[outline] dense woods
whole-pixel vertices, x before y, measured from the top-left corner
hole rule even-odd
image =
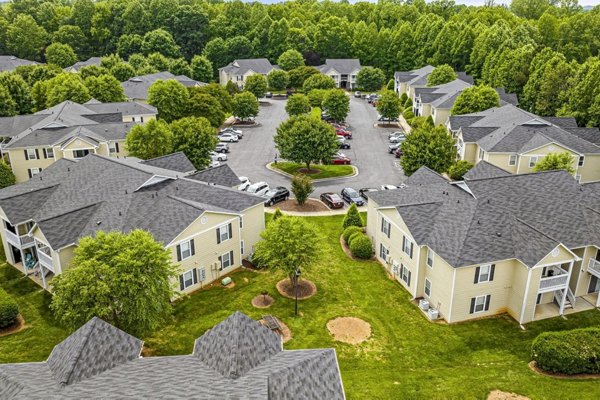
[[[280,55],[291,49],[299,51],[308,65],[317,65],[327,58],[359,58],[362,64],[381,68],[389,80],[395,70],[408,70],[428,64],[445,64],[473,75],[477,81],[518,94],[522,107],[542,115],[574,115],[581,125],[600,126],[600,7],[585,11],[573,0],[513,0],[509,8],[497,6],[466,7],[447,0],[440,0],[427,3],[423,0],[361,2],[354,4],[303,0],[267,5],[258,3],[182,0],[110,0],[95,2],[89,0],[57,1],[15,0],[0,7],[0,53],[44,62],[49,61],[62,66],[73,59],[84,60],[90,57],[116,54],[106,66],[107,71],[122,81],[133,75],[165,70],[207,81],[221,67],[235,59],[265,57],[276,63]]]

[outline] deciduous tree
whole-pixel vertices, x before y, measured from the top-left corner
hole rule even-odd
[[[267,89],[267,80],[263,75],[259,74],[253,74],[247,78],[244,86],[244,90],[248,92],[253,94],[257,99],[264,97],[266,93]]]
[[[110,74],[111,74],[120,82],[124,82],[135,76],[136,76],[136,71],[133,66],[128,63],[123,62],[119,62],[113,66],[110,70]]]
[[[304,205],[310,195],[314,190],[311,178],[304,174],[296,174],[293,178],[291,184],[291,190],[297,202],[300,206]]]
[[[218,100],[212,96],[202,92],[194,91],[190,91],[188,114],[191,116],[199,117],[203,117],[207,119],[213,127],[217,128],[223,124],[225,120],[225,114]]]
[[[191,75],[192,79],[203,82],[207,83],[213,81],[213,66],[211,62],[205,56],[196,55],[192,58],[191,65]]]
[[[427,86],[434,86],[444,84],[456,80],[457,76],[454,70],[451,66],[446,64],[443,64],[438,66],[428,75],[427,80]]]
[[[12,116],[17,115],[17,105],[10,95],[9,91],[8,91],[4,85],[0,85],[0,117],[8,117]]]
[[[152,119],[143,125],[135,125],[126,136],[126,145],[129,155],[140,158],[144,160],[162,156],[173,152],[173,134],[168,124],[161,120]]]
[[[394,92],[389,90],[385,90],[377,102],[377,110],[380,115],[385,119],[390,120],[398,119],[401,112],[401,103],[400,99]]]
[[[125,101],[125,97],[124,90],[119,81],[113,75],[102,75],[98,77],[90,76],[84,82],[89,91],[90,96],[101,102],[107,103],[110,102],[120,102]]]
[[[288,98],[285,108],[289,116],[291,116],[309,113],[311,109],[311,105],[308,97],[302,94],[297,94]]]
[[[372,67],[363,67],[358,73],[356,77],[356,83],[358,87],[366,91],[377,91],[381,89],[385,81],[385,74],[381,69]]]
[[[403,154],[400,160],[401,165],[405,174],[409,176],[423,166],[426,166],[439,173],[445,173],[456,160],[456,152],[455,141],[443,125],[436,127],[425,127],[414,129],[411,133],[406,136],[406,140],[402,143],[401,147]]]
[[[16,110],[18,114],[26,114],[31,112],[33,107],[33,102],[28,85],[20,75],[16,73],[4,72],[6,73],[0,73],[0,85],[4,86],[8,91],[11,98],[16,104]]]
[[[492,88],[486,85],[480,85],[478,86],[474,86],[464,89],[457,98],[452,109],[452,115],[458,115],[472,113],[482,111],[494,107],[500,106],[498,93]]]
[[[464,175],[471,169],[473,168],[473,164],[468,161],[464,160],[459,160],[449,168],[448,173],[451,179],[456,180],[462,180]]]
[[[319,74],[313,74],[306,79],[303,84],[303,91],[308,94],[311,90],[316,89],[335,89],[335,84],[334,80],[330,77],[326,75],[318,73]]]
[[[72,65],[77,61],[77,57],[73,49],[68,45],[60,43],[53,43],[46,48],[45,53],[46,60],[48,63],[57,65],[62,68],[65,68]]]
[[[63,73],[58,75],[50,80],[37,83],[44,83],[46,88],[45,93],[46,102],[45,107],[51,107],[64,101],[68,100],[82,104],[91,99],[89,91],[82,80],[79,75],[71,73]]]
[[[252,93],[248,92],[242,92],[234,95],[232,105],[232,109],[233,115],[244,120],[250,117],[254,117],[258,115],[259,109],[259,104],[257,99]]]
[[[6,46],[9,52],[21,58],[32,60],[40,60],[43,48],[46,42],[48,35],[44,28],[38,25],[31,15],[18,14],[13,22],[9,26],[6,33]]]
[[[277,60],[277,65],[285,71],[290,71],[294,69],[299,68],[304,66],[304,59],[302,55],[299,51],[291,49],[286,51],[281,54]]]
[[[156,30],[148,32],[143,36],[142,51],[146,55],[157,52],[167,57],[178,57],[180,54],[180,49],[169,32],[163,29],[156,29]]]
[[[316,68],[309,66],[302,66],[293,69],[288,72],[289,82],[289,88],[296,88],[300,89],[303,88],[304,83],[310,76],[315,75],[320,73]]]
[[[10,186],[16,183],[16,178],[10,166],[3,161],[0,160],[0,189],[3,188]]]
[[[550,153],[545,156],[534,165],[534,171],[538,172],[542,171],[557,170],[565,170],[571,174],[575,173],[574,163],[575,159],[570,152],[564,152],[562,153]]]
[[[173,79],[168,80],[158,80],[149,87],[148,92],[148,103],[157,108],[158,112],[158,116],[168,122],[170,122],[182,117],[186,113],[189,101],[189,95],[188,91],[184,85]]]
[[[323,108],[327,110],[328,115],[336,121],[344,121],[348,114],[350,110],[350,99],[343,90],[339,89],[334,89],[327,92],[323,100]]]
[[[283,90],[287,87],[289,82],[289,78],[287,72],[282,70],[273,69],[267,76],[268,86],[275,91],[279,91]]]
[[[207,167],[211,160],[209,152],[213,151],[218,141],[216,134],[216,130],[206,118],[186,117],[173,122],[170,126],[173,136],[173,143],[174,151],[182,151],[192,163],[198,171]]]

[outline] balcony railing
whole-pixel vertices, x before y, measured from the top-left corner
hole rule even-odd
[[[541,278],[539,288],[540,292],[546,292],[558,289],[564,288],[568,284],[569,274],[560,274],[562,275],[557,275],[549,277]]]
[[[590,259],[589,261],[588,268],[588,272],[593,275],[594,275],[599,278],[600,278],[600,261],[594,259]]]
[[[53,262],[52,257],[48,255],[44,252],[38,249],[37,255],[39,260],[42,265],[53,272],[54,272]]]
[[[5,228],[4,232],[7,242],[16,247],[20,249],[21,247],[21,242],[19,236],[14,233],[6,229]]]

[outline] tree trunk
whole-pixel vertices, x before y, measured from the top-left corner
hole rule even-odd
[[[308,162],[306,162],[306,166],[307,172],[306,170],[307,174],[310,172],[310,161]]]

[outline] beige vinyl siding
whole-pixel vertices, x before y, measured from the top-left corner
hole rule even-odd
[[[516,174],[519,163],[523,164],[525,162],[530,162],[528,157],[519,156],[515,165],[511,166],[509,162],[511,153],[486,153],[486,161],[498,167],[511,173]]]
[[[432,108],[430,103],[424,103],[422,104],[421,105],[421,114],[420,116],[426,117],[430,116],[432,112]]]
[[[77,246],[74,245],[64,248],[59,251],[58,252],[58,257],[60,261],[61,267],[61,272],[65,272],[66,270],[70,269],[72,260],[74,255],[74,251],[76,247]]]
[[[434,120],[434,124],[435,126],[443,124],[445,124],[448,119],[450,115],[450,109],[446,109],[434,108],[433,107],[432,114]]]
[[[29,180],[28,169],[33,168],[38,168],[45,169],[55,162],[56,156],[56,148],[55,151],[55,158],[45,159],[43,149],[46,147],[31,147],[31,149],[37,149],[39,155],[39,159],[33,159],[27,160],[24,152],[26,148],[17,148],[8,150],[10,163],[16,178],[17,183],[25,182]]]
[[[417,297],[423,297],[429,300],[431,307],[438,309],[441,317],[447,319],[450,317],[450,309],[452,301],[452,288],[454,273],[454,268],[439,256],[434,253],[434,259],[433,268],[426,265],[427,255],[427,247],[423,246],[421,250],[420,265],[420,273],[419,282],[417,288]],[[427,296],[424,292],[425,277],[431,282],[431,296]]]
[[[475,165],[478,161],[478,145],[474,143],[464,143],[464,155],[462,159],[470,162]]]
[[[254,247],[260,239],[260,233],[265,229],[264,206],[261,203],[245,211],[243,217],[242,239],[244,242],[244,258],[251,253],[254,252]]]
[[[519,165],[518,173],[526,173],[533,172],[533,168],[530,168],[529,165],[530,157],[537,156],[539,161],[546,155],[550,153],[561,153],[568,152],[572,155],[573,161],[573,168],[577,168],[577,162],[579,155],[564,147],[556,144],[551,144],[532,150],[521,155],[522,159]]]
[[[510,284],[509,294],[507,304],[507,312],[517,321],[519,321],[524,298],[527,287],[527,282],[530,268],[521,263],[513,260],[512,262],[513,278]],[[537,285],[534,290],[537,292]]]
[[[588,268],[589,260],[595,258],[597,249],[595,246],[587,246],[584,255],[581,265],[580,275],[577,288],[574,292],[575,296],[581,296],[587,294],[587,293],[592,275],[588,271],[587,273]]]
[[[523,316],[523,323],[527,323],[533,321],[535,313],[536,303],[538,291],[543,270],[543,268],[539,267],[531,269],[531,276],[529,289],[526,296],[524,299],[525,306]]]
[[[562,245],[558,245],[557,248],[559,252],[556,256],[552,255],[552,252],[551,252],[537,263],[536,266],[541,266],[561,264],[570,262],[574,257],[572,253]]]
[[[600,154],[586,154],[584,160],[584,167],[577,167],[578,164],[576,159],[575,165],[577,169],[576,174],[581,176],[581,183],[587,182],[591,182],[600,181]]]

